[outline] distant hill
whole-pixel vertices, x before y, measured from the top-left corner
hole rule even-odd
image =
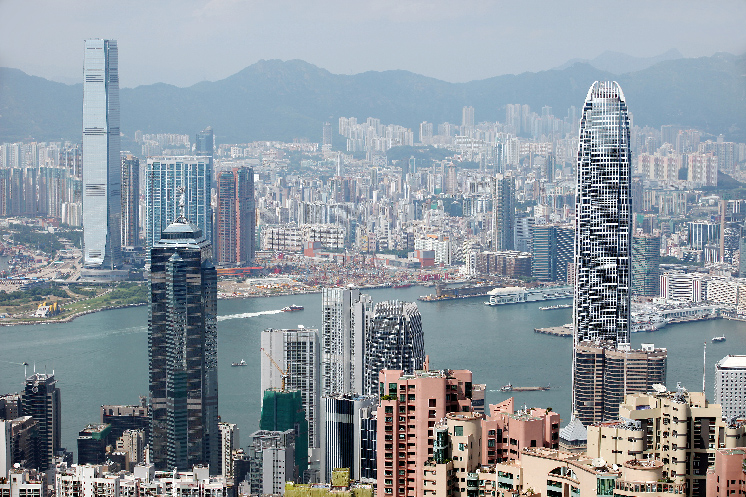
[[[420,121],[460,123],[462,106],[474,105],[476,121],[504,121],[506,103],[528,103],[537,112],[545,105],[551,106],[558,117],[563,117],[570,106],[581,108],[589,86],[596,80],[615,79],[621,84],[636,124],[658,127],[664,123],[696,127],[713,134],[723,133],[727,139],[746,141],[746,56],[718,54],[712,57],[666,60],[639,71],[615,75],[582,62],[563,69],[503,76],[465,83],[450,83],[404,71],[367,72],[354,75],[338,75],[299,60],[284,61],[270,60],[260,61],[225,79],[213,82],[202,82],[186,88],[157,84],[121,90],[121,130],[130,139],[136,130],[193,134],[209,125],[213,126],[219,143],[238,143],[257,140],[305,138],[320,142],[322,122],[329,120],[335,125],[339,116],[380,118],[382,122],[400,124],[416,131]],[[16,69],[0,68],[0,142],[27,140],[80,140],[82,125],[82,84],[68,85],[30,76]]]
[[[600,55],[593,59],[573,59],[554,69],[563,70],[568,68],[578,63],[585,63],[594,67],[600,70],[609,72],[613,74],[623,74],[645,69],[660,62],[671,60],[682,59],[683,55],[677,49],[672,49],[664,53],[653,57],[635,57],[620,52],[606,51]]]

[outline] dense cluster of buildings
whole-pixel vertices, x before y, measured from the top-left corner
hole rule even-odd
[[[666,302],[716,303],[737,315],[746,313],[745,201],[708,197],[692,188],[717,185],[719,171],[740,178],[746,145],[703,139],[698,131],[665,126],[660,131],[631,126],[625,97],[617,83],[594,82],[581,109],[571,108],[561,120],[546,106],[539,116],[524,105],[507,105],[505,123],[475,123],[473,107],[464,107],[461,125],[421,123],[418,143],[449,149],[452,159],[420,162],[414,156],[390,163],[385,154],[394,147],[415,145],[413,131],[375,119],[339,118],[339,131],[348,154],[333,151],[331,124],[324,124],[322,145],[262,143],[215,146],[211,127],[197,134],[194,147],[185,135],[136,135],[145,158],[120,151],[117,43],[112,40],[86,40],[82,149],[68,144],[3,144],[0,156],[0,215],[45,215],[83,228],[83,263],[92,270],[116,271],[125,266],[124,247],[143,246],[149,268],[148,333],[149,393],[137,406],[102,406],[100,422],[83,426],[77,440],[77,466],[60,444],[60,392],[53,373],[27,376],[22,394],[0,396],[0,496],[73,497],[163,495],[201,497],[278,494],[320,496],[329,493],[385,497],[548,495],[731,495],[746,487],[746,363],[743,356],[729,356],[717,363],[714,404],[698,392],[666,389],[668,352],[651,344],[630,348],[632,296]],[[559,415],[548,408],[515,409],[512,399],[485,407],[486,385],[474,383],[471,371],[430,368],[417,304],[397,301],[374,302],[370,296],[346,285],[322,290],[322,328],[266,329],[261,337],[261,420],[242,448],[237,425],[219,419],[217,364],[217,268],[252,265],[258,253],[302,252],[310,260],[342,253],[388,252],[401,267],[458,267],[463,277],[496,276],[574,286],[571,421],[561,430]],[[679,264],[661,264],[661,257],[674,257]],[[291,153],[305,157],[293,163]]]

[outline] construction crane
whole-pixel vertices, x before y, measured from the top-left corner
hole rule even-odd
[[[288,374],[289,368],[283,371],[283,370],[267,351],[264,350],[264,348],[259,348],[268,358],[281,374],[281,392],[285,393],[286,389],[286,381]]]

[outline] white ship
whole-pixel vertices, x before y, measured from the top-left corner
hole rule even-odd
[[[514,287],[496,288],[488,292],[490,299],[485,305],[495,306],[497,305],[521,303],[569,298],[573,298],[575,289],[571,286],[557,286],[555,287],[534,288]]]

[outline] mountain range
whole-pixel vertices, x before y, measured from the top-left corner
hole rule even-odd
[[[465,83],[451,83],[400,70],[343,75],[335,74],[300,60],[262,60],[223,80],[200,83],[183,88],[161,83],[120,89],[121,129],[126,139],[133,137],[135,131],[194,134],[208,125],[213,127],[220,143],[241,143],[257,140],[291,140],[298,137],[320,142],[323,121],[335,122],[339,117],[378,118],[384,123],[400,124],[416,131],[421,121],[461,123],[461,107],[468,105],[475,107],[475,121],[504,121],[506,103],[528,104],[538,113],[544,105],[551,106],[556,117],[564,117],[570,106],[581,108],[588,89],[595,80],[617,80],[623,88],[635,125],[658,127],[666,123],[695,127],[713,135],[724,134],[728,140],[746,141],[746,56],[721,53],[710,57],[694,58],[668,58],[637,71],[614,74],[582,61],[564,68],[517,75],[506,75]],[[28,75],[17,69],[0,68],[0,142],[31,140],[43,141],[60,140],[80,141],[82,125],[82,84],[68,85]]]

